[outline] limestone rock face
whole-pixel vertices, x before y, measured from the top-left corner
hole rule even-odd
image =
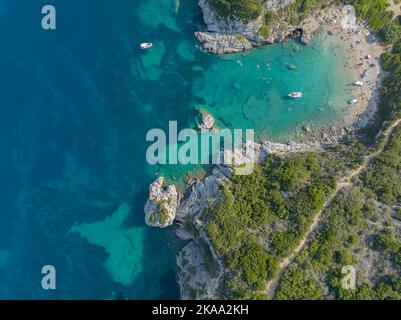
[[[265,2],[264,6],[266,10],[271,11],[276,11],[281,8],[295,1],[293,0],[269,0]]]
[[[213,248],[205,232],[202,227],[204,224],[204,218],[202,215],[206,210],[212,207],[221,199],[222,194],[220,187],[227,183],[228,179],[231,175],[232,171],[229,167],[218,166],[213,169],[213,174],[207,177],[203,180],[197,180],[192,187],[189,196],[181,203],[177,213],[177,219],[183,226],[187,225],[189,221],[193,227],[191,231],[185,231],[185,229],[177,229],[176,235],[185,240],[193,239],[179,253],[176,258],[178,270],[178,278],[180,286],[182,299],[216,299],[218,287],[221,281],[223,267],[222,263]],[[207,256],[200,248],[207,249]]]
[[[248,40],[243,37],[239,35],[230,35],[218,33],[206,32],[196,32],[195,35],[196,39],[201,43],[204,50],[214,54],[225,54],[236,53],[245,51],[249,50],[253,48],[251,44]]]
[[[178,280],[181,285],[181,299],[186,300],[197,299],[195,300],[215,299],[218,287],[220,283],[220,274],[218,269],[214,266],[210,266],[206,263],[204,254],[199,247],[192,241],[183,248],[179,253],[177,257]],[[191,270],[196,270],[196,272],[191,272]]]
[[[172,225],[174,221],[176,216],[176,212],[179,205],[180,199],[179,193],[174,185],[170,185],[166,187],[163,187],[164,179],[163,177],[159,177],[155,182],[150,185],[149,192],[149,198],[145,205],[144,211],[145,213],[145,221],[149,226],[163,228]]]
[[[187,197],[185,199],[179,207],[177,214],[177,220],[184,221],[190,219],[199,214],[204,210],[208,208],[214,203],[218,201],[220,194],[220,186],[226,182],[228,178],[225,178],[225,175],[230,173],[225,172],[221,175],[213,174],[210,176],[206,177],[203,181],[199,180],[192,186],[190,195]]]
[[[233,17],[226,17],[228,18],[219,17],[213,8],[209,4],[207,0],[199,0],[199,5],[202,9],[203,17],[208,32],[220,33],[227,35],[235,35],[240,34],[254,45],[260,45],[260,36],[259,32],[263,25],[263,17],[261,16],[253,20],[248,21],[244,22],[237,18]]]
[[[209,3],[208,0],[199,0],[199,5],[202,10],[203,18],[207,31],[205,32],[196,32],[195,36],[199,42],[201,42],[204,50],[214,54],[225,54],[236,53],[249,50],[255,47],[261,46],[270,43],[276,43],[281,42],[288,38],[293,36],[296,30],[300,31],[300,41],[306,45],[311,41],[312,35],[317,29],[319,25],[315,19],[307,19],[298,25],[291,25],[286,16],[274,22],[270,25],[270,33],[269,37],[265,39],[261,34],[261,30],[264,24],[264,19],[263,14],[254,20],[244,21],[235,17],[220,17]],[[271,0],[264,3],[265,12],[276,12],[281,8],[293,2],[295,0]]]
[[[263,25],[263,17],[261,16],[253,20],[247,21],[246,22],[234,17],[222,17],[218,16],[214,9],[210,6],[207,0],[199,0],[199,5],[202,10],[204,22],[206,26],[206,32],[196,32],[195,36],[199,42],[203,43],[203,49],[214,54],[225,54],[236,53],[249,50],[253,48],[253,46],[261,46],[264,42],[260,35],[260,31]]]
[[[339,18],[343,29],[352,29],[355,24],[355,9],[351,6],[345,6],[339,14],[335,12],[334,16],[331,9],[326,12],[316,11],[297,25],[292,25],[288,17],[283,16],[277,19],[270,24],[270,29],[269,36],[265,38],[261,35],[261,31],[264,24],[263,14],[254,20],[244,21],[235,17],[220,17],[216,12],[214,8],[210,5],[208,0],[199,0],[199,5],[202,10],[203,16],[207,31],[195,33],[196,38],[202,43],[203,49],[211,53],[218,54],[225,54],[241,52],[270,43],[279,43],[290,37],[293,37],[299,34],[299,39],[301,43],[308,44],[311,40],[314,33],[319,27],[322,22],[335,21]],[[293,0],[269,0],[264,3],[264,8],[265,12],[276,12],[281,8],[295,1]]]

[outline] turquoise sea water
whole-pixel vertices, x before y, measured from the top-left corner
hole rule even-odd
[[[0,151],[3,159],[0,163],[0,298],[51,299],[109,299],[117,292],[130,299],[177,298],[179,294],[175,276],[175,254],[182,244],[174,238],[172,229],[158,230],[145,227],[142,209],[147,198],[148,184],[155,179],[155,173],[160,171],[171,177],[181,178],[190,169],[182,166],[152,167],[146,163],[146,132],[153,128],[167,129],[169,120],[177,120],[180,128],[194,127],[199,108],[206,108],[217,118],[219,126],[231,128],[253,128],[275,140],[285,140],[293,128],[306,123],[325,125],[341,122],[347,97],[344,89],[353,76],[344,70],[341,45],[323,33],[312,45],[306,48],[294,42],[256,50],[248,54],[218,57],[203,53],[197,47],[192,33],[203,28],[200,14],[195,1],[155,0],[90,0],[50,1],[57,8],[57,31],[45,31],[40,28],[42,0],[0,0],[0,33],[2,40],[0,55]],[[57,272],[57,290],[47,292],[41,288],[41,267],[47,264],[55,265]],[[287,92],[302,90],[306,97],[299,101],[286,99]],[[140,51],[137,44],[151,40],[155,45],[150,51]],[[290,71],[291,63],[297,67]]]
[[[327,127],[346,123],[344,116],[350,108],[347,103],[350,97],[349,92],[349,84],[356,75],[344,66],[348,61],[347,49],[344,42],[336,36],[329,36],[326,30],[322,29],[308,46],[304,46],[294,41],[288,41],[284,43],[253,51],[249,53],[232,55],[227,57],[221,58],[219,62],[214,64],[198,79],[194,83],[195,94],[202,99],[205,106],[218,120],[218,124],[223,127],[244,128],[255,128],[258,133],[271,140],[286,141],[296,138],[294,133],[306,124],[314,124],[316,128]],[[290,99],[287,94],[294,91],[301,91],[304,95],[302,99]]]

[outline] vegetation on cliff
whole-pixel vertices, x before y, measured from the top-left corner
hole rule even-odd
[[[286,256],[292,251],[303,236],[312,222],[313,217],[322,207],[325,201],[335,187],[337,178],[346,168],[346,163],[327,153],[307,153],[284,158],[277,156],[270,156],[264,164],[258,167],[252,175],[246,176],[234,176],[224,190],[225,201],[221,202],[216,209],[207,213],[207,223],[205,228],[218,255],[222,257],[229,272],[226,280],[227,290],[225,294],[232,298],[260,298],[257,292],[265,290],[267,280],[276,274],[278,267],[278,260]],[[357,160],[361,151],[356,151],[354,155]]]
[[[399,192],[401,185],[401,126],[395,132],[390,143],[385,150],[373,163],[369,170],[361,176],[354,187],[341,193],[325,213],[322,225],[309,247],[298,256],[293,266],[283,274],[275,299],[300,299],[309,298],[312,291],[314,298],[323,298],[329,296],[336,299],[401,299],[401,246],[400,231],[395,225],[400,223],[398,212],[401,199]],[[354,265],[357,271],[357,286],[355,290],[344,290],[341,285],[342,276],[341,271],[344,265]],[[294,276],[294,272],[301,273],[303,278],[310,280],[300,283]],[[397,168],[395,173],[383,173],[389,168]],[[323,288],[327,288],[328,292],[324,294]],[[380,175],[381,179],[375,179]]]
[[[354,170],[362,163],[364,155],[377,149],[384,142],[379,138],[373,146],[354,141],[336,147],[326,153],[308,153],[286,157],[270,156],[251,176],[234,176],[224,190],[225,199],[215,208],[205,213],[207,223],[205,228],[213,246],[227,268],[222,296],[226,298],[266,298],[266,285],[268,280],[277,276],[280,261],[292,253],[311,225],[316,214],[320,211],[336,187],[339,179],[348,170]],[[275,299],[401,299],[401,128],[397,128],[382,152],[376,156],[366,171],[356,176],[356,182],[344,190],[324,209],[321,222],[311,241],[282,275],[275,295]],[[384,44],[393,45],[381,58],[386,77],[382,85],[378,115],[374,125],[360,132],[365,135],[370,132],[372,138],[390,121],[401,118],[401,34],[400,19],[387,9],[386,0],[349,0],[357,9],[358,18],[369,23]],[[277,14],[287,13],[294,24],[298,23],[314,10],[338,1],[296,0]],[[341,287],[342,269],[346,264],[357,268],[357,289],[347,291]],[[265,18],[267,27],[276,17],[268,13]],[[241,1],[220,0],[227,4]]]
[[[227,17],[227,16],[234,17],[241,19],[245,21],[251,20],[256,18],[263,13],[263,6],[264,0],[209,0],[209,2],[220,16]]]

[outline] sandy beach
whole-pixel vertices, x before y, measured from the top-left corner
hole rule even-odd
[[[347,122],[352,121],[356,129],[366,126],[373,117],[377,110],[378,98],[378,93],[382,79],[383,74],[380,65],[380,56],[386,50],[380,44],[370,30],[356,21],[355,13],[352,9],[348,11],[346,7],[342,10],[335,8],[331,8],[333,16],[339,15],[341,19],[333,19],[329,25],[333,33],[339,34],[349,47],[347,51],[348,59],[345,66],[356,72],[358,77],[354,80],[364,83],[362,87],[354,86],[350,90],[350,98],[356,98],[358,102],[350,106],[349,118]]]
[[[344,50],[346,50],[346,58],[343,65],[356,75],[354,81],[360,81],[363,86],[357,86],[351,83],[345,89],[349,96],[349,100],[356,99],[357,102],[345,105],[344,120],[345,126],[341,128],[334,127],[327,129],[323,129],[316,132],[313,130],[304,134],[304,138],[301,140],[318,141],[325,143],[337,143],[341,138],[350,133],[367,125],[374,117],[377,110],[380,85],[383,78],[383,74],[380,64],[380,56],[386,50],[377,40],[374,34],[364,25],[357,21],[355,13],[355,9],[351,6],[345,6],[342,8],[334,7],[318,12],[312,17],[308,18],[304,23],[304,27],[311,33],[315,32],[318,28],[322,27],[326,29],[331,36],[339,38],[344,44]]]

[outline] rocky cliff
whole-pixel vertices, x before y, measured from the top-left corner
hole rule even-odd
[[[295,0],[272,0],[264,2],[264,14],[253,20],[245,21],[231,16],[223,17],[219,16],[209,2],[209,0],[199,0],[199,5],[202,11],[204,20],[206,27],[206,31],[196,32],[195,37],[201,43],[204,50],[214,54],[224,54],[242,52],[267,44],[282,42],[289,37],[298,36],[301,42],[305,44],[309,43],[313,33],[317,30],[320,25],[316,17],[311,17],[300,22],[296,25],[292,25],[285,13],[277,14],[281,9]],[[266,24],[265,14],[270,12],[274,18]]]
[[[195,36],[203,45],[203,49],[214,54],[219,54],[232,53],[250,50],[254,46],[259,46],[263,44],[260,35],[260,31],[263,25],[263,17],[261,16],[254,20],[244,22],[237,18],[233,17],[219,17],[207,0],[199,0],[199,5],[203,14],[203,19],[206,26],[206,32],[196,32]]]
[[[252,44],[248,40],[243,37],[239,35],[228,35],[219,33],[205,32],[196,32],[195,35],[196,39],[203,45],[203,50],[215,54],[225,54],[236,53],[249,50],[253,48]]]

